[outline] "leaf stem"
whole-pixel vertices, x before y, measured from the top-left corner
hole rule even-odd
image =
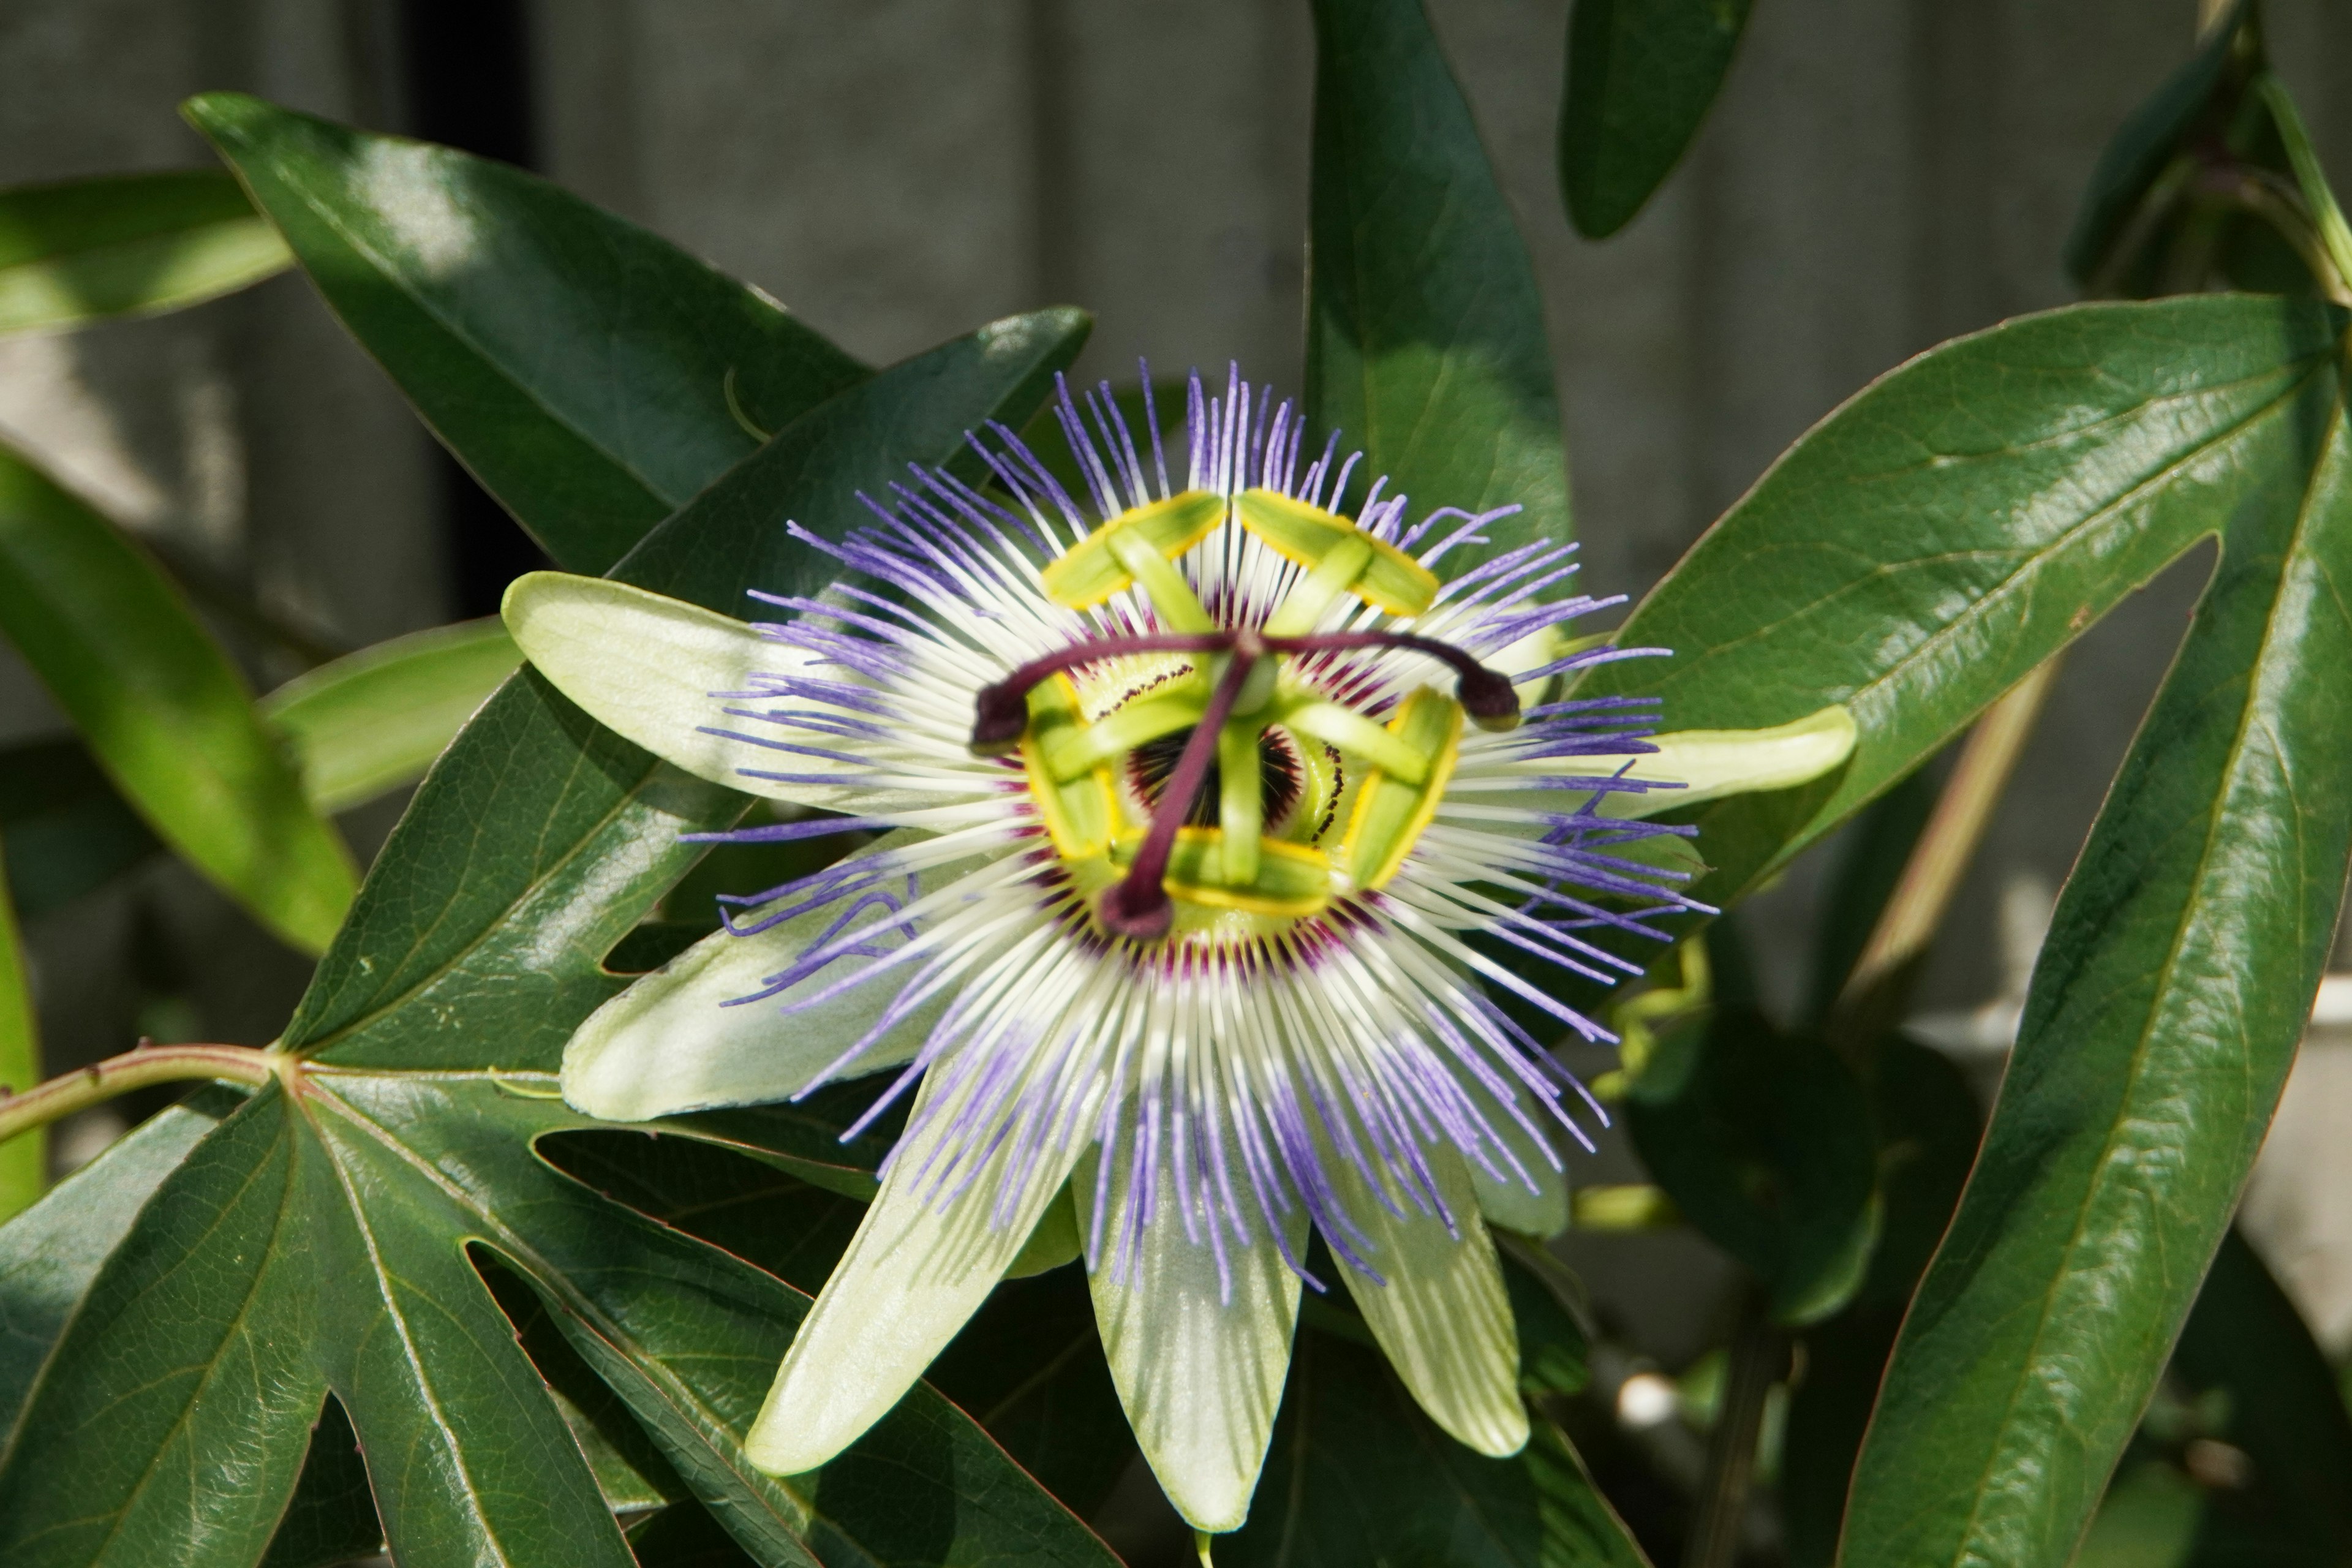
[[[203,1079],[227,1079],[258,1087],[270,1081],[291,1058],[278,1051],[229,1045],[194,1044],[164,1047],[147,1046],[52,1079],[26,1091],[0,1098],[0,1142],[129,1091],[154,1084]]]
[[[2055,657],[2039,665],[1987,710],[1970,734],[1838,999],[1828,1031],[1833,1044],[1852,1061],[1867,1053],[1868,1045],[1897,1017],[1916,968],[1940,925],[2032,730],[2059,664]]]
[[[1710,1437],[1693,1531],[1684,1560],[1685,1568],[1731,1568],[1736,1562],[1758,1456],[1759,1441],[1769,1393],[1787,1367],[1788,1345],[1784,1334],[1769,1321],[1761,1291],[1750,1291],[1730,1347],[1722,1404]]]

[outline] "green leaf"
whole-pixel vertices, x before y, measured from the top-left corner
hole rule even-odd
[[[342,935],[323,961],[285,1037],[290,1046],[338,1062],[422,1067],[553,1067],[577,1023],[625,983],[599,963],[649,904],[700,855],[678,835],[726,826],[746,807],[745,796],[688,777],[599,727],[529,668],[494,696],[434,767],[381,857]],[[736,615],[749,609],[740,590],[752,583],[778,593],[810,593],[832,575],[830,560],[790,540],[778,520],[835,535],[862,514],[857,490],[879,491],[912,460],[940,462],[956,454],[965,431],[992,417],[1025,416],[1084,339],[1084,317],[1050,311],[998,323],[893,367],[802,418],[650,535],[615,574]]]
[[[250,1563],[260,1557],[293,1489],[325,1387],[311,1352],[319,1329],[310,1289],[315,1269],[301,1219],[295,1137],[283,1095],[269,1089],[232,1113],[166,1177],[97,1276],[50,1359],[0,1463],[0,1559],[17,1568],[54,1564]]]
[[[2226,1390],[2228,1396],[2227,1440],[2252,1460],[2252,1484],[2246,1491],[2209,1493],[2195,1562],[2340,1563],[2352,1557],[2352,1492],[2344,1483],[2352,1473],[2352,1424],[2332,1368],[2294,1307],[2242,1236],[2233,1229],[2224,1238],[2184,1328],[2172,1363],[2190,1388]]]
[[[1528,1448],[1509,1460],[1483,1458],[1444,1435],[1419,1411],[1378,1352],[1335,1334],[1299,1334],[1271,1453],[1246,1525],[1215,1542],[1219,1568],[1354,1568],[1366,1563],[1445,1563],[1451,1568],[1541,1568],[1569,1563],[1644,1568],[1647,1562],[1556,1426],[1538,1418]]]
[[[351,901],[356,879],[349,852],[303,797],[293,771],[257,717],[243,679],[147,554],[92,510],[21,458],[0,448],[0,626],[81,732],[115,783],[161,837],[280,937],[309,952],[324,949]]]
[[[1578,0],[1570,25],[1558,154],[1563,196],[1575,226],[1588,239],[1606,238],[1628,224],[1678,163],[1715,100],[1748,20],[1751,0]]]
[[[92,891],[160,851],[161,842],[121,796],[81,740],[69,738],[26,742],[0,750],[0,833],[5,833],[7,894],[23,918],[34,919]]]
[[[1851,763],[1812,786],[1716,803],[1695,813],[1710,874],[1695,895],[1720,905],[1917,767],[1992,700],[2200,538],[2243,519],[2292,510],[2315,453],[2311,431],[2330,400],[2339,313],[2303,301],[2202,295],[2155,302],[2082,305],[2030,316],[1944,345],[1882,377],[1801,437],[1644,602],[1619,635],[1622,645],[1672,648],[1672,656],[1601,665],[1576,688],[1579,697],[1630,692],[1663,698],[1664,729],[1755,727],[1787,721],[1834,701],[1847,705],[1861,731]]]
[[[16,913],[5,893],[5,878],[0,876],[0,1089],[18,1093],[40,1082],[42,1076],[37,1025]],[[39,1197],[46,1184],[47,1141],[45,1132],[35,1131],[0,1143],[0,1224],[28,1207]]]
[[[1305,410],[1312,437],[1336,428],[1366,456],[1360,479],[1388,475],[1390,494],[1409,493],[1417,517],[1445,506],[1475,512],[1516,502],[1525,510],[1482,531],[1491,552],[1542,537],[1565,542],[1571,531],[1559,411],[1534,272],[1459,89],[1438,49],[1418,0],[1316,0],[1318,61],[1314,117]]]
[[[520,654],[495,617],[415,633],[366,648],[302,675],[261,700],[260,711],[293,742],[305,793],[321,811],[337,812],[414,781],[520,661]]]
[[[127,1233],[142,1205],[198,1141],[239,1103],[240,1096],[226,1089],[208,1088],[148,1119],[0,1230],[0,1447],[18,1416],[37,1373],[106,1258]]]
[[[192,98],[184,111],[236,171],[346,327],[379,360],[443,441],[564,566],[604,573],[646,531],[756,448],[730,401],[761,429],[774,431],[864,378],[864,369],[768,299],[645,231],[522,171],[449,149],[359,132],[230,92]]]
[[[270,277],[291,264],[292,257],[271,226],[257,216],[235,181],[218,171],[195,170],[111,176],[0,190],[0,332],[74,327],[114,317],[166,311],[198,303]]]
[[[2292,1061],[2333,933],[2352,845],[2352,772],[2340,742],[2352,720],[2352,625],[2344,593],[2352,560],[2352,436],[2332,374],[2319,400],[2297,400],[2288,444],[2257,458],[2226,523],[2220,567],[2058,905],[1995,1114],[1960,1207],[1906,1321],[1856,1473],[1843,1558],[1849,1563],[1993,1561],[2023,1565],[2063,1563],[2075,1547],[2169,1352],[2233,1208]]]
[[[1746,1265],[1769,1287],[1770,1315],[1782,1324],[1801,1325],[1831,1314],[1860,1288],[1876,1226],[1874,1150],[1866,1100],[1850,1070],[1817,1038],[1780,1033],[1751,1007],[1720,1005],[1663,1037],[1633,1082],[1624,1114],[1634,1142],[1654,1177],[1692,1225]]]

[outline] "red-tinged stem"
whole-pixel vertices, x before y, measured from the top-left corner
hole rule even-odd
[[[164,1082],[225,1079],[260,1087],[272,1079],[282,1057],[256,1047],[205,1044],[142,1047],[59,1076],[26,1091],[0,1098],[0,1142],[140,1088]]]
[[[1027,726],[1026,694],[1042,680],[1068,669],[1101,660],[1156,652],[1223,652],[1234,645],[1234,634],[1166,634],[1083,641],[1016,668],[1003,679],[982,689],[975,698],[975,721],[970,748],[981,755],[999,755],[1016,746]]]
[[[1150,829],[1126,877],[1105,894],[1099,910],[1104,922],[1113,932],[1139,940],[1155,940],[1165,935],[1172,924],[1173,904],[1162,885],[1178,830],[1190,813],[1216,755],[1219,735],[1258,658],[1265,653],[1265,644],[1253,632],[1234,633],[1232,659],[1198,724],[1193,729],[1160,798]]]
[[[1361,631],[1264,638],[1267,651],[1289,655],[1374,648],[1394,648],[1416,652],[1445,663],[1458,673],[1457,696],[1467,714],[1483,727],[1507,729],[1516,724],[1519,712],[1518,698],[1508,678],[1488,668],[1460,648],[1442,641],[1411,634],[1387,631]]]

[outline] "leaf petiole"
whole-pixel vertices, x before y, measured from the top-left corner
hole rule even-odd
[[[0,1142],[139,1088],[165,1082],[223,1079],[260,1087],[268,1083],[297,1058],[282,1051],[229,1045],[199,1044],[161,1047],[147,1046],[56,1077],[26,1091],[0,1097]]]

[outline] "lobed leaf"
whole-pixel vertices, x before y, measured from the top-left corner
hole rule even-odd
[[[189,170],[108,176],[0,190],[0,334],[28,330],[72,328],[115,317],[159,312],[189,306],[250,285],[286,268],[294,258],[271,226],[257,215],[234,179],[216,170]]]
[[[2153,302],[2081,305],[2029,316],[1938,347],[1877,380],[1800,439],[1639,606],[1618,637],[1671,655],[1598,666],[1577,689],[1578,697],[1628,693],[1662,698],[1668,729],[1768,726],[1840,702],[1854,716],[1860,737],[1846,767],[1805,788],[1729,799],[1693,813],[1712,874],[1693,892],[1723,904],[1912,771],[2001,693],[2200,539],[2282,503],[2278,486],[2298,484],[2314,459],[2310,430],[2331,397],[2338,312],[2303,301],[2210,294]]]
[[[1565,542],[1571,530],[1558,397],[1532,268],[1465,101],[1416,0],[1318,0],[1305,409],[1312,438],[1338,429],[1346,447],[1365,452],[1361,479],[1388,475],[1389,492],[1411,495],[1417,517],[1447,506],[1473,512],[1517,502],[1522,510],[1483,530],[1490,552],[1541,538]]]
[[[323,950],[351,901],[357,878],[348,850],[304,797],[292,769],[256,715],[244,679],[150,557],[114,526],[21,458],[0,449],[0,626],[80,731],[110,777],[161,837],[281,938],[308,952]]]
[[[1752,0],[1577,0],[1570,24],[1558,148],[1559,178],[1568,211],[1579,233],[1590,239],[1605,239],[1631,221],[1679,162],[1717,96],[1748,18]]]
[[[736,415],[772,432],[865,378],[865,369],[757,290],[728,278],[656,237],[523,171],[444,147],[360,132],[236,93],[205,93],[183,107],[281,232],[331,308],[393,377],[438,437],[562,565],[602,574],[650,528],[761,445]]]
[[[229,1114],[165,1177],[100,1270],[42,1372],[0,1462],[0,1560],[16,1565],[250,1564],[261,1557],[293,1489],[326,1384],[316,1365],[312,1242],[302,1221],[298,1138],[283,1095],[272,1088]]]
[[[1955,1219],[1907,1317],[1855,1475],[1841,1561],[2060,1563],[2074,1552],[2189,1311],[2271,1118],[2329,946],[2352,847],[2352,773],[2341,741],[2352,719],[2352,438],[2336,373],[2278,420],[2284,442],[2244,459],[2214,579],[2058,906],[1983,1149]]]

